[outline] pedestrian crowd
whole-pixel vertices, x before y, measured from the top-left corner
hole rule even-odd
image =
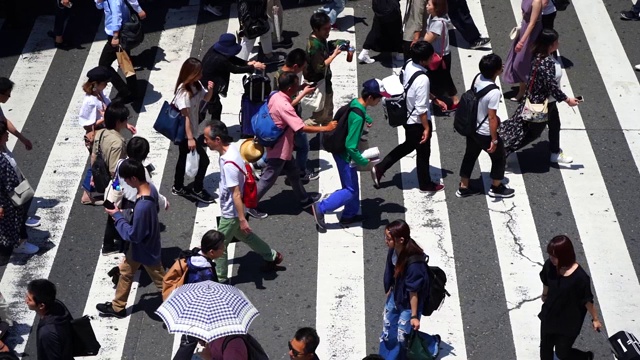
[[[160,210],[170,210],[170,203],[153,183],[153,165],[143,165],[151,149],[148,141],[139,135],[126,142],[123,131],[136,135],[136,127],[128,123],[130,111],[126,104],[141,100],[130,54],[143,37],[138,23],[147,17],[137,0],[94,0],[97,8],[104,12],[107,39],[97,66],[88,72],[77,123],[84,129],[83,140],[91,156],[82,184],[82,205],[104,206],[107,216],[101,254],[125,253],[122,263],[108,273],[115,283],[114,299],[95,305],[101,316],[127,317],[127,303],[135,272],[143,266],[165,300],[158,312],[172,331],[171,317],[163,315],[163,307],[192,311],[187,296],[194,291],[222,291],[227,296],[237,295],[228,271],[228,246],[233,239],[245,243],[264,260],[262,272],[277,271],[284,257],[266,241],[270,235],[254,233],[247,218],[266,219],[268,214],[260,210],[260,202],[283,173],[297,200],[293,206],[310,210],[319,232],[328,231],[324,215],[344,206],[339,222],[344,227],[367,221],[360,213],[359,171],[366,168],[376,189],[384,186],[382,179],[394,164],[415,150],[419,191],[428,196],[445,189],[439,179],[431,179],[429,164],[434,114],[455,114],[454,127],[465,137],[456,196],[462,198],[484,192],[470,185],[473,168],[482,151],[489,153],[491,185],[487,195],[494,198],[512,198],[516,193],[503,180],[509,156],[539,137],[549,127],[550,163],[569,164],[573,161],[560,147],[559,101],[576,107],[582,99],[568,96],[561,89],[562,63],[557,54],[560,35],[553,29],[557,11],[565,9],[567,0],[521,0],[522,22],[512,31],[512,45],[504,60],[494,53],[483,56],[470,89],[460,94],[451,75],[452,60],[450,32],[455,27],[470,49],[482,49],[491,41],[478,32],[465,0],[409,0],[403,17],[398,0],[372,0],[375,19],[356,60],[365,65],[377,61],[372,52],[386,53],[404,64],[399,75],[365,81],[349,103],[334,104],[331,67],[344,51],[350,61],[356,51],[346,40],[328,40],[331,29],[340,29],[339,15],[345,8],[346,0],[331,0],[311,15],[306,49],[294,49],[285,55],[274,52],[272,44],[282,42],[283,11],[279,0],[238,0],[239,34],[221,34],[202,59],[188,58],[182,64],[169,105],[183,132],[173,140],[179,148],[171,194],[209,204],[218,201],[222,215],[216,229],[205,232],[199,247],[184,252],[167,271],[161,261]],[[438,334],[427,334],[428,320],[421,315],[432,312],[437,290],[444,292],[444,279],[428,266],[427,250],[412,240],[410,226],[400,219],[386,225],[383,236],[388,247],[383,282],[385,297],[379,353],[364,359],[429,359],[438,357],[441,339]],[[591,315],[594,329],[601,328],[591,291],[589,274],[577,263],[571,240],[562,235],[554,237],[547,246],[548,258],[541,270],[542,293],[540,359],[592,359],[593,353],[572,348],[587,312]],[[30,217],[32,191],[7,144],[10,132],[29,150],[33,147],[0,108],[0,251],[4,254],[35,254],[41,249],[28,241],[27,227],[39,226],[38,218]],[[48,280],[35,279],[26,287],[26,304],[40,316],[36,335],[39,359],[73,359],[72,315],[56,295],[56,286]],[[201,356],[211,359],[255,359],[265,352],[246,327],[229,334],[176,330],[183,335],[175,359],[190,359],[199,343],[205,346]],[[308,163],[309,134],[317,134],[325,150],[332,154],[340,179],[340,188],[326,197],[305,191],[305,185],[320,176]],[[382,158],[368,155],[368,131],[375,121],[366,111],[382,103],[390,125],[404,127],[405,140]],[[227,96],[232,74],[245,74],[243,102],[243,140],[237,143],[222,120],[222,98]],[[311,327],[299,328],[287,344],[291,359],[316,359],[321,336]],[[72,49],[64,36],[65,23],[74,10],[69,0],[62,0],[57,8],[55,26],[51,34],[58,49]],[[496,114],[503,94],[496,83],[497,77],[517,87],[515,113],[504,121]],[[210,194],[203,183],[210,162],[206,149],[219,153],[220,182],[217,194]],[[0,104],[9,101],[15,84],[0,77]],[[214,1],[206,1],[203,10],[220,17],[223,9]],[[621,13],[622,19],[639,20],[640,4],[636,3],[631,10]],[[257,58],[250,59],[251,50],[259,37],[261,50]],[[112,101],[103,90],[111,83],[117,94]],[[264,72],[271,65],[280,66],[271,80]],[[1,323],[0,336],[12,331],[5,321]],[[116,59],[125,79],[111,66]],[[12,351],[2,341],[0,352]],[[400,104],[400,115],[391,107]]]

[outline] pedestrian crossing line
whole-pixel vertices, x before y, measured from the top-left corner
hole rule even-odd
[[[603,2],[595,1],[586,3],[577,1],[573,4],[579,21],[581,25],[592,54],[617,117],[637,168],[640,172],[640,130],[637,119],[640,112],[640,85],[635,73],[611,20],[608,16],[602,15],[609,13]],[[623,319],[625,314],[621,313]]]
[[[363,231],[361,225],[356,224],[344,229],[338,223],[336,212],[326,215],[328,226],[326,233],[318,233],[318,268],[316,314],[316,331],[325,335],[316,352],[320,359],[349,360],[361,359],[366,352],[366,340],[364,290]],[[337,107],[348,103],[358,94],[357,61],[346,62],[345,51],[331,63],[334,103]],[[323,171],[319,181],[319,191],[325,195],[338,190],[337,185],[341,183],[332,155],[325,151],[319,151],[320,162],[325,161],[332,167]],[[330,39],[340,39],[349,40],[352,46],[356,46],[355,26],[353,20],[354,8],[346,8],[341,15],[341,24],[346,25],[346,31],[331,30]]]
[[[161,34],[157,48],[165,50],[156,54],[156,66],[159,70],[150,74],[149,83],[154,84],[153,89],[147,87],[146,100],[152,97],[151,91],[161,92],[162,96],[156,101],[145,106],[145,111],[139,114],[137,125],[137,136],[142,136],[149,141],[151,150],[149,154],[148,161],[156,166],[154,181],[156,188],[160,189],[166,162],[167,154],[171,142],[152,128],[153,124],[163,102],[173,97],[176,81],[183,62],[189,57],[196,26],[192,20],[197,17],[198,9],[197,0],[191,0],[188,6],[177,9],[170,9],[167,15],[165,29]],[[101,351],[101,358],[112,359],[121,358],[123,351],[129,325],[132,309],[135,303],[140,271],[137,272],[128,298],[127,317],[123,319],[99,316],[95,307],[98,302],[110,301],[114,295],[114,290],[110,278],[106,275],[109,270],[120,263],[123,255],[105,256],[99,255],[93,279],[83,314],[89,315],[96,319],[92,324],[98,340],[103,344]]]
[[[97,64],[106,35],[98,33],[85,62],[81,77],[78,81],[69,105],[53,145],[35,193],[33,207],[38,207],[36,214],[40,219],[42,228],[48,232],[30,232],[30,240],[37,245],[48,250],[32,257],[25,264],[20,266],[27,258],[23,255],[13,254],[0,282],[0,287],[4,296],[10,306],[6,315],[18,326],[25,330],[13,331],[8,334],[6,343],[18,353],[24,352],[29,335],[29,330],[34,323],[35,312],[29,310],[23,300],[27,283],[33,279],[48,278],[63,236],[77,189],[82,177],[88,156],[82,140],[84,129],[78,126],[77,117],[84,95],[82,85],[85,81],[84,75]]]
[[[29,37],[14,68],[10,78],[16,85],[14,90],[11,95],[12,97],[11,101],[4,105],[4,110],[5,114],[11,121],[18,131],[22,131],[38,95],[56,52],[56,48],[52,46],[53,40],[47,36],[47,31],[53,28],[53,16],[41,16],[36,19]],[[13,150],[17,140],[16,136],[10,136],[7,144],[8,150]]]
[[[629,318],[629,314],[640,312],[640,285],[632,262],[612,203],[596,157],[589,140],[578,106],[570,110],[565,104],[559,104],[558,108],[562,122],[579,131],[563,131],[562,142],[570,149],[580,149],[580,160],[583,166],[574,164],[570,167],[560,167],[564,185],[589,266],[590,273],[604,322],[611,331],[625,330],[636,333],[640,332],[640,325]],[[637,166],[640,165],[640,135],[637,130],[638,126],[634,121],[640,109],[640,87],[615,30],[609,18],[600,16],[608,11],[600,1],[589,7],[573,2],[575,9],[590,47],[591,52],[599,70]],[[562,83],[563,91],[569,96],[574,96],[566,71],[563,69]],[[514,8],[514,15],[519,15]]]
[[[518,359],[535,359],[539,351],[539,329],[531,324],[536,322],[540,304],[537,300],[541,295],[542,288],[538,276],[544,261],[536,228],[523,177],[516,157],[512,163],[513,171],[508,176],[510,187],[516,189],[514,198],[496,200],[486,197],[492,227],[497,250],[504,290],[508,310],[516,355]],[[478,64],[485,53],[460,47],[458,51],[466,90],[470,88],[474,77],[479,72]],[[478,158],[485,189],[489,190],[492,181],[489,175],[491,164],[488,154],[483,154]],[[480,4],[469,4],[470,11],[478,29],[482,33],[488,32]],[[505,121],[508,117],[507,110],[503,100],[498,110],[498,116]],[[466,43],[459,33],[456,33],[458,45]]]

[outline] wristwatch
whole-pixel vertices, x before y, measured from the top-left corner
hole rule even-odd
[[[497,140],[492,140],[491,143],[495,145],[496,145],[498,144],[498,140],[496,139]]]

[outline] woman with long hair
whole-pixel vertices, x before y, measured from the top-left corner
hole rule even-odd
[[[505,67],[502,78],[503,81],[508,84],[518,84],[519,88],[517,95],[509,100],[520,102],[524,97],[526,89],[527,77],[530,74],[532,54],[531,44],[538,36],[542,28],[541,19],[541,14],[543,6],[542,0],[521,0],[522,19],[518,35],[513,41],[505,62]]]
[[[594,330],[599,331],[602,327],[593,300],[590,278],[583,268],[577,263],[574,248],[570,239],[564,235],[554,236],[547,246],[547,251],[549,258],[544,264],[540,276],[543,286],[542,299],[543,303],[541,311],[538,316],[541,321],[540,360],[554,360],[554,352],[559,359],[585,360],[594,360],[594,355],[591,351],[585,352],[572,347],[582,327],[587,311],[591,316]]]
[[[447,14],[448,10],[447,0],[428,0],[426,7],[428,15],[425,32],[424,40],[432,44],[435,53],[442,57],[441,65],[436,69],[428,71],[428,75],[431,82],[431,93],[439,99],[446,97],[451,98],[451,105],[448,110],[456,110],[459,100],[456,87],[451,76],[451,55],[449,45],[449,29],[450,20]]]
[[[411,237],[409,225],[403,220],[395,220],[387,225],[385,229],[385,241],[388,247],[387,259],[384,276],[384,287],[387,297],[383,318],[383,329],[380,339],[380,348],[379,353],[387,360],[401,360],[406,359],[406,340],[412,331],[418,331],[420,327],[420,318],[424,303],[427,299],[429,284],[429,278],[423,250]],[[426,336],[434,358],[437,357],[440,340],[440,335],[431,336],[421,332],[420,336]]]
[[[548,111],[547,115],[548,121],[539,123],[535,123],[524,121],[521,116],[525,102],[520,104],[513,118],[501,124],[500,133],[505,143],[505,148],[507,155],[525,146],[540,137],[545,127],[549,126],[550,162],[566,164],[571,163],[572,159],[563,153],[560,147],[560,119],[557,105],[557,101],[564,101],[570,106],[578,106],[578,99],[567,96],[562,90],[560,84],[562,73],[561,64],[554,55],[559,46],[559,35],[554,29],[543,29],[536,40],[532,49],[534,55],[529,83],[527,89],[526,96],[532,104],[540,104],[548,99]]]
[[[200,81],[202,74],[202,62],[193,57],[186,60],[182,66],[175,87],[175,95],[173,103],[185,118],[185,128],[186,138],[178,144],[179,154],[176,166],[172,194],[182,196],[191,197],[206,203],[212,203],[215,199],[202,187],[209,161],[204,145],[203,135],[198,136],[198,128],[201,110],[204,108],[204,104],[209,102],[213,94],[213,82],[209,80],[206,89]],[[185,167],[188,154],[193,151],[197,151],[199,158],[199,165],[192,189],[188,190],[184,185]]]

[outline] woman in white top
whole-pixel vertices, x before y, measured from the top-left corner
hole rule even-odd
[[[93,146],[95,131],[104,127],[104,112],[106,108],[111,102],[109,98],[104,94],[104,90],[108,84],[111,76],[109,70],[103,66],[99,66],[90,70],[87,74],[88,81],[83,84],[82,88],[85,94],[81,108],[78,115],[78,119],[79,125],[85,129],[85,133],[84,137],[85,145],[90,153]],[[126,127],[134,134],[136,133],[136,128],[130,124]]]
[[[178,79],[176,83],[174,105],[185,118],[185,128],[186,138],[179,143],[179,154],[176,166],[172,194],[191,197],[203,202],[212,203],[214,198],[204,190],[203,183],[209,161],[204,145],[204,140],[202,136],[198,136],[198,128],[201,111],[204,107],[202,102],[209,102],[213,94],[212,90],[215,83],[209,80],[206,90],[200,81],[202,74],[202,62],[195,58],[189,58],[182,65]],[[199,164],[198,171],[195,177],[192,189],[187,189],[184,185],[185,170],[187,155],[193,151],[197,151],[199,158]]]
[[[441,66],[434,70],[429,69],[428,74],[431,84],[431,93],[440,99],[447,97],[451,97],[452,105],[449,109],[454,111],[457,107],[459,101],[457,89],[451,76],[451,55],[449,47],[449,38],[448,29],[450,21],[447,15],[448,7],[447,0],[428,0],[426,10],[429,15],[426,26],[424,40],[432,44],[435,53],[442,57]]]

